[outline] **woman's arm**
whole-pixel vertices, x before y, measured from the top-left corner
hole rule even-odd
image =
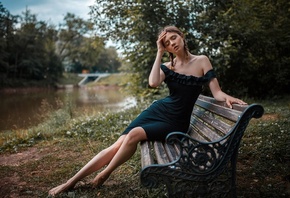
[[[211,80],[209,84],[210,89],[214,98],[219,101],[225,101],[227,105],[231,108],[232,108],[232,104],[236,103],[237,104],[243,104],[241,105],[247,104],[247,103],[237,98],[231,96],[223,92],[220,87],[218,82],[217,78],[215,78]]]
[[[165,37],[166,33],[167,32],[162,32],[164,33],[161,33],[157,41],[156,40],[157,48],[157,53],[154,64],[153,64],[149,77],[149,85],[152,87],[157,87],[162,83],[165,78],[165,76],[163,72],[162,72],[160,68],[162,57],[165,51],[165,48],[162,42],[162,39]]]
[[[227,105],[231,108],[233,103],[240,104],[247,104],[247,103],[237,98],[231,96],[222,91],[218,82],[217,78],[213,78],[209,83],[209,87],[214,98],[219,101],[225,101]],[[202,59],[202,66],[204,74],[206,74],[206,72],[212,69],[212,66],[209,60],[206,56],[203,56]]]
[[[162,72],[160,68],[162,56],[163,56],[163,53],[160,53],[158,50],[155,61],[152,67],[149,77],[149,83],[150,87],[158,87],[163,81],[165,77],[164,73]]]

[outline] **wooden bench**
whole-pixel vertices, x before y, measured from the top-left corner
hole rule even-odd
[[[142,168],[140,177],[142,185],[149,188],[156,188],[160,184],[166,185],[168,197],[236,197],[236,166],[239,144],[246,128],[251,118],[260,118],[264,112],[263,106],[257,104],[247,105],[233,105],[233,109],[228,108],[225,102],[218,102],[213,98],[200,95],[192,111],[191,124],[187,134],[179,132],[173,132],[168,135],[165,142],[155,141],[145,141],[141,142],[141,158]]]

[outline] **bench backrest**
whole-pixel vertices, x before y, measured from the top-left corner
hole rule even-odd
[[[233,109],[231,109],[223,102],[218,102],[212,98],[201,95],[198,99],[192,112],[191,123],[188,133],[189,138],[179,138],[184,135],[177,133],[173,133],[166,138],[168,143],[172,142],[177,152],[181,154],[179,157],[180,166],[184,169],[188,168],[192,171],[198,174],[203,173],[214,173],[211,176],[218,174],[223,170],[230,160],[235,160],[240,142],[246,128],[251,118],[258,118],[262,116],[264,111],[262,106],[256,104],[248,105],[233,105]]]
[[[250,105],[243,105],[233,104],[233,108],[231,109],[227,106],[225,102],[221,102],[217,101],[210,97],[200,95],[196,103],[192,112],[191,123],[188,133],[191,137],[201,141],[210,142],[218,141],[233,132],[234,128],[240,128],[240,126],[237,126],[237,123],[241,124],[242,123],[247,126],[249,121],[253,117],[258,118],[262,116],[263,112],[263,108],[259,105],[255,104]],[[247,116],[242,114],[247,112]]]
[[[234,105],[232,109],[228,108],[224,102],[219,102],[215,101],[208,97],[201,95],[196,102],[196,103],[192,112],[191,120],[191,124],[188,133],[190,136],[198,140],[208,142],[212,142],[220,139],[224,137],[234,126],[242,112],[246,109],[247,105]]]

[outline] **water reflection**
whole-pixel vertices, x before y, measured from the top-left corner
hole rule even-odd
[[[41,120],[42,115],[43,111],[43,104],[49,105],[53,108],[57,108],[59,102],[65,103],[65,102],[69,101],[77,108],[86,107],[93,108],[94,112],[99,112],[107,110],[116,110],[121,109],[130,105],[135,105],[136,101],[132,98],[127,96],[123,93],[117,88],[103,89],[97,88],[93,88],[89,89],[83,88],[76,89],[75,87],[71,89],[56,90],[46,89],[31,91],[31,90],[27,92],[23,91],[13,93],[5,94],[1,94],[0,97],[1,108],[0,109],[0,131],[3,130],[26,128],[38,124]]]

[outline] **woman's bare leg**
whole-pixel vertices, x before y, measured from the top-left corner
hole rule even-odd
[[[126,136],[127,135],[123,135],[111,146],[103,150],[99,153],[92,159],[77,173],[65,183],[58,186],[54,188],[49,191],[49,195],[53,196],[74,187],[76,183],[85,177],[98,170],[110,163],[110,162],[122,144]]]
[[[125,162],[132,157],[136,150],[139,142],[147,139],[147,136],[143,128],[139,127],[135,127],[137,128],[132,129],[126,136],[121,146],[108,165],[103,171],[96,176],[92,182],[94,186],[98,186],[103,184],[108,178],[113,171],[119,166]]]

